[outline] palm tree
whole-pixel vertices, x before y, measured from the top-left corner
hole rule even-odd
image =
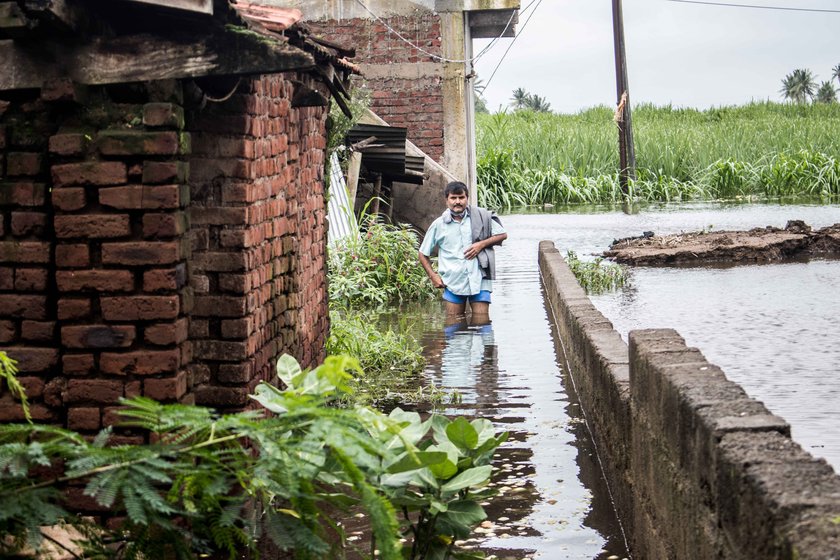
[[[830,81],[823,81],[816,92],[814,100],[815,102],[824,103],[833,103],[837,102],[837,91]]]
[[[815,78],[812,72],[807,69],[795,69],[792,73],[788,74],[783,80],[783,87],[780,91],[786,99],[799,103],[805,103],[814,96],[816,87]]]
[[[536,112],[550,112],[550,104],[545,98],[535,94],[528,96],[527,107],[528,108]]]
[[[832,72],[832,79],[836,79],[840,82],[840,64],[838,64],[833,67]]]
[[[526,108],[528,105],[528,100],[530,96],[527,91],[520,87],[514,90],[511,100],[511,104],[515,110]]]

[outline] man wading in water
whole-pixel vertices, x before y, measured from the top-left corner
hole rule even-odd
[[[442,288],[449,318],[465,315],[466,303],[469,302],[473,320],[489,319],[489,305],[491,301],[492,281],[495,277],[494,245],[499,245],[508,237],[496,213],[468,204],[468,188],[463,182],[451,182],[444,189],[447,210],[431,224],[419,248],[419,261],[435,287]],[[429,258],[436,246],[439,250],[438,257],[439,274],[433,270]]]

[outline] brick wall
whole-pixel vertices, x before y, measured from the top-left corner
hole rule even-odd
[[[326,108],[291,108],[292,83],[280,76],[266,76],[244,83],[227,102],[210,104],[192,123],[194,148],[191,160],[193,283],[197,296],[190,333],[195,345],[196,402],[221,408],[246,406],[248,394],[260,380],[273,377],[272,361],[280,353],[291,353],[306,367],[321,362],[328,324],[325,266],[326,240],[324,168]]]
[[[372,65],[380,66],[376,70],[377,78],[370,69],[364,83],[371,92],[371,109],[392,126],[407,127],[408,139],[439,163],[443,163],[443,98],[441,84],[442,64],[432,57],[410,46],[380,22],[367,19],[348,19],[317,22],[308,22],[315,33],[337,43],[356,46],[356,61],[368,68]],[[441,33],[439,16],[430,12],[418,11],[413,15],[382,18],[388,25],[427,53],[441,56]],[[441,70],[435,73],[427,73],[428,63],[433,63]],[[384,71],[389,74],[385,77],[378,77]]]
[[[36,94],[6,94],[0,107],[0,349],[19,362],[20,378],[27,390],[34,418],[89,433],[114,422],[118,398],[143,395],[165,402],[195,402],[227,408],[243,406],[257,381],[270,377],[272,359],[287,351],[309,366],[321,361],[328,324],[325,264],[326,227],[323,179],[326,109],[290,107],[292,79],[305,82],[309,76],[291,75],[244,80],[240,92],[224,103],[185,109],[180,81],[79,90],[68,83],[55,83]],[[21,409],[7,392],[0,390],[0,421],[22,420]],[[139,441],[140,435],[122,431],[120,441]]]

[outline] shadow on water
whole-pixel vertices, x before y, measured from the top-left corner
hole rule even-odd
[[[510,431],[510,437],[497,454],[493,483],[500,494],[484,505],[489,517],[465,544],[504,559],[536,558],[555,559],[573,558],[602,560],[627,557],[625,544],[594,456],[594,450],[575,397],[567,393],[563,370],[558,366],[551,329],[542,300],[538,276],[533,274],[527,278],[509,277],[498,282],[497,293],[506,286],[508,298],[522,289],[522,301],[498,304],[494,311],[495,322],[472,324],[462,321],[446,324],[442,311],[434,319],[427,316],[422,341],[427,362],[424,382],[436,385],[456,397],[439,412],[448,414],[489,418],[498,429]]]

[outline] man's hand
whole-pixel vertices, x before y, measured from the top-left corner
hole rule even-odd
[[[464,251],[464,255],[466,259],[470,260],[476,258],[479,253],[485,248],[483,242],[479,241],[472,244]]]
[[[440,289],[444,289],[445,285],[440,275],[436,273],[434,273],[434,275],[430,277],[430,279],[434,287]]]

